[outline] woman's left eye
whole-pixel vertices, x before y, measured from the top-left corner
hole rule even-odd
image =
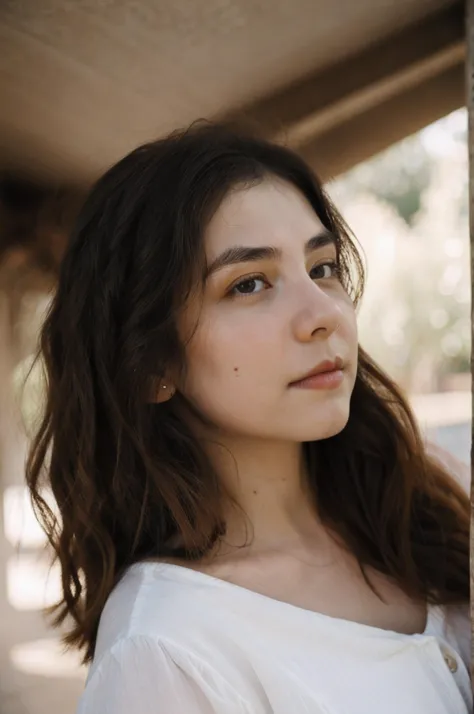
[[[337,263],[333,261],[320,264],[313,267],[311,271],[311,276],[315,279],[326,279],[334,277],[339,277],[339,267]],[[315,271],[318,274],[314,275]]]

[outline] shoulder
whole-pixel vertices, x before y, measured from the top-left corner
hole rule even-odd
[[[131,714],[155,714],[158,708],[168,714],[208,714],[215,711],[224,711],[228,714],[250,714],[247,702],[225,679],[213,663],[202,660],[195,654],[175,644],[158,639],[152,635],[136,634],[119,638],[92,666],[76,714]]]
[[[97,643],[78,714],[107,713],[122,714],[152,714],[159,699],[161,710],[172,714],[185,711],[190,714],[215,711],[225,702],[222,711],[239,714],[248,711],[246,702],[222,665],[222,660],[226,653],[216,644],[211,632],[219,626],[214,621],[214,607],[199,597],[199,586],[181,581],[167,575],[167,570],[158,564],[137,564],[128,570],[110,595],[100,621]]]
[[[166,565],[158,563],[136,563],[127,570],[110,595],[102,613],[99,626],[94,661],[100,659],[103,652],[108,651],[118,642],[131,638],[151,638],[156,641],[181,639],[185,630],[184,624],[188,618],[193,617],[195,621],[205,625],[207,618],[206,607],[201,604],[198,620],[196,616],[197,594],[193,583],[182,582],[170,576]]]

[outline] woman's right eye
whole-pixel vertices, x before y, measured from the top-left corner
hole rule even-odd
[[[261,276],[250,276],[234,284],[234,285],[229,291],[228,295],[232,297],[237,297],[239,298],[252,296],[261,292],[263,290],[256,290],[255,288],[257,284],[262,283],[264,286],[266,282]]]

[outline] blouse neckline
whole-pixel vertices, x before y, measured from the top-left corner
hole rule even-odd
[[[204,572],[173,563],[149,560],[136,562],[128,569],[147,569],[164,573],[185,580],[204,583],[227,590],[247,599],[253,599],[265,603],[269,607],[280,609],[298,616],[314,619],[329,626],[344,628],[352,632],[374,637],[405,640],[410,640],[424,638],[433,634],[434,620],[442,618],[442,607],[438,605],[427,604],[427,613],[424,631],[417,633],[404,633],[326,614],[286,602],[258,592]]]

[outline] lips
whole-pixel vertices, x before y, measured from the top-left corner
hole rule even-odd
[[[341,370],[345,367],[343,361],[340,357],[336,357],[335,360],[327,360],[323,361],[307,373],[290,383],[293,384],[302,381],[310,377],[317,375],[335,371],[337,370]]]

